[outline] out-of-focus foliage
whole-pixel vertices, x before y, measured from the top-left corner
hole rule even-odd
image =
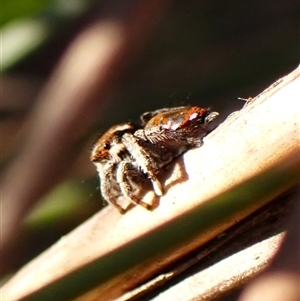
[[[27,1],[19,0],[3,0],[1,3],[1,10],[2,10],[0,23],[1,27],[6,24],[17,19],[29,17],[43,9],[48,3],[55,2],[52,0],[25,0]]]
[[[92,1],[72,0],[38,1],[34,0],[25,1],[15,0],[10,1],[5,1],[2,5],[2,15],[1,30],[2,44],[1,71],[8,70],[25,57],[34,51],[57,33],[61,26],[70,26],[70,22],[74,21],[85,12],[90,5]]]
[[[80,181],[72,180],[74,181],[65,181],[62,185],[58,186],[50,193],[46,197],[42,199],[38,205],[25,220],[25,225],[29,228],[33,228],[38,225],[39,227],[48,226],[53,227],[56,223],[60,221],[61,223],[77,212],[79,212],[79,207],[82,211],[82,201],[85,200],[87,207],[90,207],[89,201],[92,200],[93,196],[89,191],[93,188],[89,185],[85,185]]]

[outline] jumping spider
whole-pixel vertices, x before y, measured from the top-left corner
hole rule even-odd
[[[136,192],[147,179],[150,179],[155,193],[159,196],[163,195],[163,188],[157,176],[161,169],[169,164],[178,156],[188,149],[201,146],[203,137],[208,133],[208,124],[216,118],[219,114],[216,112],[212,112],[210,108],[190,107],[182,106],[184,107],[167,108],[161,109],[151,112],[147,112],[141,115],[141,125],[136,125],[128,123],[113,126],[102,136],[98,139],[93,148],[91,155],[91,160],[95,165],[99,174],[101,185],[101,192],[104,199],[115,207],[122,213],[126,212],[127,208],[125,209],[117,202],[118,196],[124,196],[132,203],[141,205],[147,209],[151,209],[151,205],[144,202],[136,196]]]

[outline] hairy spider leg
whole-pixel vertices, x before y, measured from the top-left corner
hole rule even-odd
[[[134,168],[134,167],[131,163],[124,161],[122,161],[118,166],[116,175],[117,177],[117,182],[119,183],[122,194],[135,204],[141,205],[143,207],[149,210],[153,208],[152,207],[151,205],[145,202],[144,202],[133,193],[132,188],[132,184],[130,183],[130,179],[133,178],[141,178],[141,175],[142,176],[140,171]]]
[[[149,143],[151,142],[146,142],[140,138],[130,134],[125,133],[122,138],[122,141],[126,148],[137,163],[139,168],[146,174],[148,175],[152,183],[156,195],[161,196],[163,195],[163,188],[156,176],[157,165],[149,155],[147,151],[143,146],[145,143]]]
[[[107,202],[117,208],[120,213],[123,214],[127,211],[122,206],[118,204],[116,198],[112,196],[112,195],[109,183],[113,180],[111,176],[116,166],[116,164],[112,162],[111,163],[107,163],[101,171],[99,169],[99,172],[101,172],[100,180],[100,184],[102,196]]]

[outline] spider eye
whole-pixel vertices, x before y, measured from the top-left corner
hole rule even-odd
[[[110,144],[109,143],[105,143],[104,142],[103,147],[105,150],[109,150],[110,148]]]

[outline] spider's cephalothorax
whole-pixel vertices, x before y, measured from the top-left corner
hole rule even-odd
[[[195,107],[185,107],[167,108],[145,113],[141,116],[142,124],[143,125],[139,126],[128,123],[114,126],[98,139],[92,151],[91,160],[96,166],[101,182],[101,193],[105,200],[114,206],[123,214],[126,210],[116,202],[118,197],[122,195],[135,204],[139,204],[148,209],[152,209],[150,205],[140,200],[136,195],[135,191],[149,179],[152,183],[155,193],[159,196],[163,195],[163,188],[157,177],[161,169],[171,163],[175,157],[181,154],[189,148],[201,146],[203,137],[208,133],[207,125],[218,116],[218,112],[213,112],[209,109]]]

